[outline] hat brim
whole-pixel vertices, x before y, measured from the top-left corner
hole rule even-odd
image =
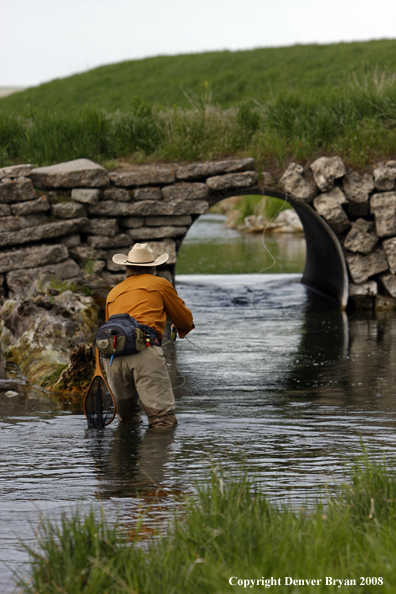
[[[151,267],[158,266],[167,262],[169,258],[169,254],[163,254],[154,260],[150,262],[132,262],[128,260],[128,256],[121,254],[115,254],[112,258],[113,262],[120,265],[140,266],[145,267]]]

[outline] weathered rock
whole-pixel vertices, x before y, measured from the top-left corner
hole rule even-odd
[[[303,232],[303,227],[300,219],[296,212],[292,209],[287,209],[280,212],[278,216],[274,219],[272,224],[276,226],[272,229],[278,233],[290,233]]]
[[[370,200],[370,211],[375,217],[376,234],[380,237],[384,237],[396,235],[396,193],[392,192],[386,192],[384,193],[374,194]]]
[[[43,195],[37,199],[26,202],[19,203],[13,204],[9,207],[11,209],[11,213],[18,216],[27,215],[49,211],[50,205],[48,201],[47,196]]]
[[[242,231],[249,233],[256,233],[261,232],[267,229],[269,224],[267,220],[261,215],[250,215],[245,217],[242,225],[238,224],[233,227],[237,228]]]
[[[127,189],[112,187],[110,187],[105,189],[103,197],[104,200],[112,200],[124,202],[128,202],[131,201],[132,197],[131,193]]]
[[[33,165],[29,164],[23,164],[19,165],[5,167],[0,169],[0,180],[4,178],[8,178],[12,179],[20,177],[27,177],[30,173],[34,167]]]
[[[118,234],[119,232],[118,224],[116,219],[90,219],[86,225],[82,228],[82,232],[88,234],[93,235],[114,236]]]
[[[385,240],[382,245],[386,255],[389,264],[389,268],[392,274],[396,274],[396,237],[389,239]]]
[[[196,200],[209,200],[209,190],[207,185],[203,183],[179,183],[174,185],[163,187],[162,190],[162,195],[165,201],[173,201]]]
[[[14,180],[7,180],[7,178],[0,183],[0,203],[5,204],[17,203],[36,199],[36,194],[33,185],[30,179],[24,177],[20,177]]]
[[[169,260],[167,261],[167,265],[176,263],[176,245],[174,241],[170,239],[165,239],[162,241],[149,241],[147,242],[153,251],[155,259],[164,253],[169,253]],[[161,270],[161,268],[158,269]]]
[[[105,269],[106,263],[107,262],[103,261],[98,260],[93,262],[92,271],[95,274],[99,274]]]
[[[100,190],[96,188],[89,189],[83,188],[73,188],[71,192],[71,198],[73,201],[85,204],[95,204],[99,201],[100,197]]]
[[[378,284],[374,281],[368,281],[368,282],[359,284],[349,283],[349,300],[348,304],[352,305],[358,309],[372,309],[374,305],[376,297],[378,293]]]
[[[396,298],[396,277],[395,275],[388,272],[380,276],[380,282],[393,298]]]
[[[116,186],[129,187],[144,186],[149,185],[173,183],[175,180],[175,167],[171,165],[164,165],[158,166],[145,165],[121,172],[111,172],[109,176],[111,180]]]
[[[352,216],[366,216],[369,212],[369,194],[374,188],[374,181],[372,176],[368,173],[360,174],[356,172],[352,172],[344,177],[342,181],[343,185],[343,189],[348,201],[347,211]]]
[[[391,311],[396,309],[396,300],[392,297],[384,295],[377,295],[374,307],[375,311]]]
[[[0,204],[0,217],[7,216],[11,215],[11,209],[10,205],[6,204]]]
[[[128,217],[120,220],[120,225],[124,228],[133,228],[133,229],[141,227],[144,225],[144,218],[142,217]]]
[[[373,170],[373,174],[375,186],[376,189],[382,191],[389,191],[394,189],[395,184],[396,172],[396,168],[385,166],[382,162]]]
[[[267,171],[263,171],[263,181],[264,185],[271,185],[274,183],[274,179],[271,173]]]
[[[119,265],[113,262],[112,258],[115,254],[120,253],[120,250],[114,249],[112,249],[107,251],[106,266],[106,270],[112,272],[118,272],[121,270],[125,270],[125,266]],[[125,253],[128,250],[124,250]]]
[[[346,259],[353,282],[358,284],[366,282],[370,277],[380,273],[386,271],[389,267],[385,253],[381,247],[377,247],[371,254],[363,256],[364,255],[347,253],[346,255]]]
[[[202,214],[208,210],[209,206],[208,202],[195,200],[193,201],[178,202],[152,201],[145,201],[130,203],[117,203],[110,201],[102,201],[96,205],[90,206],[88,208],[89,213],[93,215],[106,216],[130,216],[134,215],[139,216],[187,215]]]
[[[109,177],[107,171],[99,165],[87,159],[79,159],[46,167],[37,168],[32,170],[29,175],[31,179],[36,187],[45,188],[49,187],[58,188],[80,188],[84,187],[93,188],[98,188],[109,185]]]
[[[115,247],[126,247],[131,245],[131,240],[129,236],[125,234],[120,234],[113,237],[91,236],[87,237],[87,244],[91,247],[95,249],[109,249]]]
[[[128,229],[127,233],[133,241],[155,239],[160,239],[170,237],[176,237],[183,236],[187,233],[188,229],[187,227],[165,226],[161,227],[143,227],[132,229]]]
[[[246,171],[248,172],[236,173],[232,173],[219,176],[211,177],[206,180],[206,183],[209,188],[214,191],[223,191],[231,189],[239,189],[248,188],[254,186],[257,181],[258,176],[255,171]]]
[[[345,248],[353,252],[359,252],[363,254],[369,253],[374,247],[378,240],[378,238],[375,233],[371,231],[374,225],[372,222],[362,219],[358,219],[353,225],[346,238],[344,244]]]
[[[187,215],[183,216],[168,216],[146,217],[145,220],[145,224],[150,227],[153,226],[165,226],[169,225],[176,226],[187,226],[189,227],[192,223],[192,217]]]
[[[69,250],[70,256],[77,261],[80,265],[90,261],[94,262],[98,260],[106,260],[107,256],[106,250],[102,249],[94,249],[91,247],[84,245],[79,245]]]
[[[66,220],[59,222],[51,222],[21,231],[1,232],[0,235],[0,247],[4,247],[42,240],[43,239],[57,238],[80,230],[87,222],[87,218],[78,218],[80,219]]]
[[[41,291],[47,282],[56,281],[73,278],[80,274],[81,270],[74,260],[70,259],[66,259],[56,264],[35,268],[14,270],[6,274],[6,281],[9,291],[17,296],[22,295],[26,298],[31,297]]]
[[[337,187],[328,192],[321,194],[315,198],[313,204],[318,213],[324,218],[336,233],[340,233],[348,229],[351,225],[351,224],[345,212],[342,207],[342,203],[346,205],[347,201],[342,191]]]
[[[52,390],[59,390],[55,385],[62,371],[68,364],[70,360],[70,351],[82,342],[91,340],[98,323],[97,314],[92,300],[82,295],[77,296],[72,294],[73,306],[67,302],[55,306],[49,311],[30,302],[17,302],[8,299],[6,310],[2,309],[2,327],[1,339],[5,329],[13,336],[11,343],[6,352],[7,360],[18,365],[22,373],[27,377],[29,382],[37,384]],[[87,372],[86,383],[92,378],[92,368]],[[62,387],[69,392],[73,390],[67,385]],[[80,383],[79,394],[83,391]]]
[[[327,192],[333,188],[335,179],[342,178],[345,174],[345,166],[340,157],[336,156],[334,157],[322,157],[314,161],[310,166],[312,171],[315,182],[319,189],[323,192]]]
[[[308,180],[303,177],[304,170],[302,166],[295,163],[291,163],[280,179],[280,183],[288,193],[292,194],[295,197],[309,203],[311,202],[318,192],[316,185],[314,184],[312,180]]]
[[[50,264],[55,264],[68,258],[68,249],[63,245],[44,245],[9,251],[0,251],[0,272],[4,273],[14,270],[34,268]]]
[[[70,201],[71,202],[62,202],[51,206],[51,214],[57,218],[68,219],[74,219],[86,216],[86,210],[83,204],[78,203]]]
[[[159,188],[154,188],[150,187],[148,188],[139,188],[135,190],[134,189],[133,196],[134,200],[162,200],[162,196],[161,191]]]
[[[13,231],[23,229],[31,228],[44,223],[47,221],[47,217],[43,214],[32,214],[34,215],[20,216],[16,216],[2,217],[0,220],[0,234],[3,232]]]
[[[224,161],[196,163],[177,167],[176,174],[177,179],[186,181],[197,180],[222,174],[238,172],[254,169],[254,159],[250,158],[244,159],[229,159]]]
[[[125,280],[125,267],[117,266],[117,273],[111,272],[105,270],[101,273],[101,277],[103,280],[110,288],[109,290],[124,280]],[[118,252],[113,250],[113,254]],[[121,270],[124,268],[124,271]],[[107,292],[106,295],[107,298]]]
[[[81,242],[81,238],[79,234],[70,234],[72,235],[68,235],[59,238],[59,243],[63,244],[64,245],[68,248],[72,248],[78,246]]]

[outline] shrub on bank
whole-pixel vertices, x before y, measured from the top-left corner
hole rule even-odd
[[[201,593],[240,592],[250,590],[244,583],[245,579],[256,580],[255,589],[267,588],[260,580],[273,578],[279,583],[273,586],[278,593],[312,591],[304,584],[287,584],[286,578],[297,580],[322,580],[313,587],[315,592],[339,592],[339,582],[326,582],[326,577],[335,580],[349,580],[348,592],[393,592],[396,581],[396,568],[394,562],[396,551],[396,476],[383,464],[373,464],[365,454],[354,466],[350,483],[342,487],[340,494],[310,508],[296,510],[272,504],[246,476],[226,480],[214,470],[206,485],[199,490],[196,498],[189,498],[166,535],[150,541],[145,547],[139,545],[139,529],[132,542],[122,537],[117,527],[107,525],[103,519],[95,519],[93,512],[84,520],[77,514],[68,519],[64,517],[58,526],[49,522],[43,524],[37,548],[30,550],[32,579],[23,585],[23,593],[114,593]]]

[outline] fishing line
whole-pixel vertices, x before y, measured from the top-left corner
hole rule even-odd
[[[265,240],[265,234],[268,229],[269,225],[273,222],[283,209],[285,203],[287,203],[287,191],[285,199],[281,199],[283,202],[279,208],[276,212],[266,224],[262,232],[261,241],[264,249],[270,257],[272,261],[269,265],[260,270],[258,274],[262,274],[266,271],[269,270],[275,266],[277,261],[267,246]],[[179,373],[182,377],[184,381],[180,385],[173,388],[173,390],[179,389],[185,385],[186,381],[186,376],[179,371]],[[185,335],[186,340],[194,347],[200,350],[206,350],[194,343],[194,342]],[[256,290],[256,281],[253,286],[253,290],[250,302],[251,308],[253,305],[253,301]],[[243,324],[245,321],[246,315],[246,309],[242,321]],[[174,341],[170,340],[165,343],[162,346],[166,345]]]
[[[265,240],[265,234],[268,229],[269,225],[273,222],[283,209],[285,203],[287,203],[287,190],[286,193],[286,198],[282,199],[283,203],[276,212],[266,224],[262,232],[261,241],[264,249],[268,254],[272,260],[272,263],[268,266],[264,267],[258,274],[262,274],[266,271],[271,269],[277,263],[276,259],[271,252],[267,246]],[[256,281],[254,282],[252,295],[250,301],[250,306],[253,307],[253,303],[254,297],[256,290]],[[243,317],[242,322],[243,324],[245,321],[246,315],[246,309]]]

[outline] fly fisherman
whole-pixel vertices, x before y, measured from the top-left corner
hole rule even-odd
[[[111,290],[106,301],[106,322],[111,315],[126,313],[136,319],[138,323],[147,327],[146,339],[148,347],[134,354],[114,357],[110,364],[110,359],[103,359],[107,380],[116,400],[117,416],[120,422],[137,423],[141,422],[140,415],[141,405],[147,415],[150,427],[163,427],[177,425],[174,396],[161,345],[167,313],[176,329],[181,339],[194,328],[192,314],[178,295],[172,284],[163,278],[155,276],[155,267],[165,263],[169,259],[169,254],[163,254],[155,259],[153,252],[149,245],[136,243],[127,255],[117,254],[112,258],[115,263],[126,266],[126,279]]]

